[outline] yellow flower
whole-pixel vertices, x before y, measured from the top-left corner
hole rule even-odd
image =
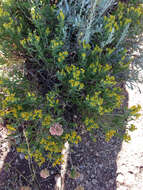
[[[81,55],[84,60],[86,56],[86,55],[87,54],[83,53]]]
[[[75,132],[74,130],[72,133],[72,138],[75,138],[77,134],[76,130]]]
[[[126,133],[125,135],[124,133],[123,139],[126,141],[124,142],[129,142],[131,140],[131,136],[130,135]]]
[[[130,124],[132,125],[130,126],[129,131],[133,131],[137,129],[134,124]]]
[[[18,105],[17,108],[18,110],[22,110],[22,106]]]
[[[61,62],[62,60],[60,56],[58,59],[58,62]]]
[[[50,125],[50,124],[52,120],[51,116],[49,115],[45,117],[42,123],[43,126]]]
[[[45,33],[48,35],[50,32],[49,28],[47,26]]]
[[[136,119],[138,119],[138,118],[142,116],[140,115],[142,114],[139,113],[135,114]]]
[[[66,56],[69,54],[67,53],[69,52],[65,51],[62,53]]]
[[[0,110],[0,117],[3,117],[5,114],[5,112]]]
[[[114,135],[116,132],[115,130],[111,130],[107,132],[105,136],[106,138],[107,143]]]
[[[34,119],[37,117],[42,118],[42,110],[34,110],[33,120]]]
[[[25,159],[28,160],[29,158],[29,156],[27,155],[25,155]]]
[[[35,39],[39,42],[40,41],[40,37],[36,35],[35,34]]]
[[[69,79],[69,82],[73,88],[75,81],[71,79],[70,81]]]
[[[70,134],[65,134],[65,137],[64,135],[63,139],[68,140],[68,139],[70,136]]]
[[[78,86],[79,85],[79,81],[75,81],[74,86]]]
[[[83,48],[86,49],[90,49],[91,48],[90,44],[86,44],[84,40],[83,44]]]
[[[23,148],[17,148],[17,150],[16,148],[17,152],[24,152],[26,150]]]
[[[46,144],[47,141],[43,138],[42,138],[40,142],[40,144]]]
[[[84,84],[82,83],[80,83],[80,89],[84,88]]]
[[[12,131],[16,131],[16,129],[11,125],[6,125],[7,129],[8,129]]]
[[[125,21],[125,25],[129,23],[131,23],[132,20],[130,19],[126,19]]]
[[[22,118],[27,121],[32,115],[32,113],[24,112],[22,112],[21,115]]]
[[[64,13],[63,14],[62,9],[59,14],[58,19],[61,18],[62,22],[65,18]]]

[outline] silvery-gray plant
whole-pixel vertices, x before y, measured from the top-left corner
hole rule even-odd
[[[93,35],[97,32],[99,33],[103,33],[103,15],[107,14],[110,9],[115,5],[118,3],[114,0],[75,0],[61,0],[59,4],[58,5],[58,11],[62,10],[65,16],[65,24],[63,29],[64,37],[65,41],[70,40],[69,30],[75,30],[76,32],[76,36],[77,40],[85,41],[85,43],[91,43],[91,39]],[[111,43],[114,38],[114,27],[106,42],[101,42],[101,47],[103,47],[109,43]],[[123,36],[122,35],[121,40],[125,37]]]

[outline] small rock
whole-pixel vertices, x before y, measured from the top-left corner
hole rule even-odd
[[[22,153],[20,153],[19,156],[21,160],[25,159],[25,155]]]
[[[80,186],[77,186],[75,190],[84,190],[84,187]]]
[[[40,171],[40,175],[42,178],[46,178],[49,177],[49,172],[46,168]]]
[[[30,190],[32,189],[28,186],[23,186],[19,188],[21,189],[19,190]]]
[[[95,185],[99,182],[95,179],[92,179],[92,183]]]
[[[81,173],[79,179],[81,181],[83,181],[84,177],[83,173],[82,175]]]
[[[94,178],[96,176],[92,174],[91,177],[92,178]]]
[[[115,179],[111,179],[108,181],[110,182],[108,183],[113,185],[115,183]]]
[[[50,172],[52,176],[54,173],[54,171],[52,170]]]
[[[124,175],[120,173],[120,175],[119,173],[116,179],[116,181],[120,183],[124,183],[125,177],[124,179]]]

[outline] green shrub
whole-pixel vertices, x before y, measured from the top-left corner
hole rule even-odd
[[[13,73],[1,78],[0,82],[1,88],[0,116],[5,120],[11,136],[13,136],[18,147],[17,151],[24,153],[27,159],[34,158],[40,165],[48,159],[52,160],[54,166],[63,162],[60,154],[65,142],[74,143],[81,141],[81,132],[84,126],[86,131],[90,132],[94,141],[96,140],[94,137],[97,129],[102,128],[107,142],[115,135],[120,136],[119,131],[125,121],[134,119],[139,116],[140,105],[129,109],[125,106],[123,115],[117,112],[123,103],[124,97],[119,84],[123,81],[128,74],[128,68],[130,63],[130,59],[125,48],[127,38],[136,34],[135,28],[140,28],[139,22],[142,17],[143,10],[140,4],[136,4],[130,3],[126,4],[103,0],[101,1],[66,1],[61,0],[57,5],[51,5],[49,0],[29,1],[24,1],[10,0],[1,2],[0,13],[0,35],[1,49],[7,59],[14,55],[24,58],[24,63],[20,65],[17,71],[13,63]],[[130,138],[128,134],[128,130],[134,131],[135,127],[131,125],[123,137],[127,142]],[[18,65],[20,59],[17,59],[15,64]],[[110,122],[107,118],[111,115]]]

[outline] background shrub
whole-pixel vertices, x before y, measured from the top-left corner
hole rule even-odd
[[[141,5],[134,1],[124,4],[120,2],[103,0],[99,1],[86,0],[73,1],[61,0],[56,5],[47,0],[31,1],[24,1],[10,0],[1,2],[0,13],[0,34],[1,50],[4,54],[5,58],[2,59],[2,63],[7,62],[6,58],[17,57],[17,60],[12,65],[12,72],[1,78],[0,82],[1,88],[0,116],[3,118],[10,133],[15,139],[15,144],[18,146],[17,151],[25,153],[25,158],[30,159],[34,158],[41,166],[47,159],[54,160],[53,165],[62,163],[61,151],[66,141],[77,144],[81,139],[81,132],[83,128],[90,133],[95,142],[94,136],[98,129],[103,129],[107,142],[115,135],[119,136],[127,141],[130,140],[128,130],[134,131],[135,126],[130,126],[123,137],[119,133],[124,122],[131,120],[139,116],[140,105],[130,108],[124,107],[123,113],[119,113],[120,108],[123,103],[124,98],[120,84],[128,78],[129,65],[131,61],[126,48],[126,39],[133,37],[140,29],[140,21],[142,17],[143,9]],[[25,61],[21,65],[19,59],[19,56]],[[110,116],[110,122],[106,119]],[[16,68],[19,63],[19,69]]]

